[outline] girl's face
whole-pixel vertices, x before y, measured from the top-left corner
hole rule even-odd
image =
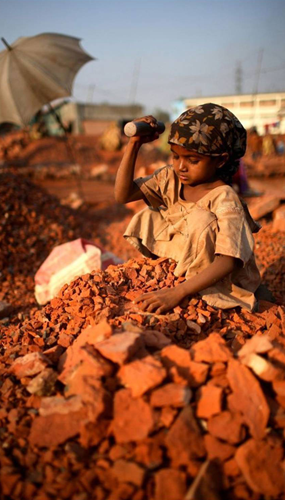
[[[194,151],[190,151],[183,147],[171,143],[171,150],[173,154],[173,167],[175,172],[182,184],[186,185],[195,186],[201,184],[214,182],[218,179],[217,172],[218,167],[220,167],[225,163],[225,159],[220,157],[213,157],[199,154]]]

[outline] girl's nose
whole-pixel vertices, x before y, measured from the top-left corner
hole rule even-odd
[[[183,159],[181,159],[179,165],[179,171],[185,171],[185,165]]]

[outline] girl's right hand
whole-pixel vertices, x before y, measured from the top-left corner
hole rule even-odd
[[[140,145],[144,143],[148,143],[153,141],[159,138],[159,134],[156,132],[157,124],[157,119],[151,115],[148,115],[143,117],[133,120],[133,122],[143,122],[147,123],[153,128],[153,132],[149,135],[147,135],[139,136],[139,135],[131,137],[130,140],[132,142],[139,143]]]

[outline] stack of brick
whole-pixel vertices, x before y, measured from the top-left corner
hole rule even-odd
[[[172,312],[165,315],[143,312],[132,302],[138,294],[166,286],[171,287],[181,280],[172,274],[176,264],[166,259],[135,259],[123,265],[110,267],[104,272],[96,272],[83,276],[61,290],[59,296],[42,309],[32,311],[30,317],[17,326],[9,327],[4,338],[0,368],[3,381],[0,391],[1,401],[0,417],[2,445],[0,455],[3,500],[25,499],[46,500],[53,498],[80,500],[92,498],[100,500],[160,500],[241,499],[261,500],[265,498],[285,500],[284,450],[285,432],[285,311],[283,306],[263,303],[263,312],[252,313],[242,310],[217,311],[197,297],[183,303]]]

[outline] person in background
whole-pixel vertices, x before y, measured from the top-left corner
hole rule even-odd
[[[248,131],[247,150],[250,152],[252,160],[256,161],[257,160],[261,158],[262,154],[262,147],[263,141],[261,136],[259,135],[256,127],[253,127]]]

